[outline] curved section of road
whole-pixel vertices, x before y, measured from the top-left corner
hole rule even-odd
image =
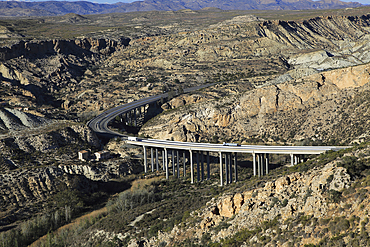
[[[93,131],[100,135],[102,135],[110,138],[115,137],[127,137],[127,136],[111,130],[108,127],[109,122],[113,120],[117,116],[141,106],[155,102],[163,98],[167,98],[169,94],[167,93],[158,95],[152,96],[135,101],[113,108],[102,113],[91,120],[87,124]],[[210,83],[212,84],[207,84],[189,88],[184,89],[184,93],[192,92],[198,90],[215,85],[217,83]]]
[[[342,149],[349,148],[344,146],[275,146],[253,145],[242,145],[238,146],[218,144],[183,142],[163,140],[137,138],[135,139],[127,140],[127,143],[147,147],[153,147],[173,149],[184,150],[204,151],[221,152],[261,153],[290,154],[320,154],[330,150],[336,151]],[[126,138],[129,136],[110,130],[108,127],[109,122],[113,120],[117,116],[141,106],[155,102],[163,98],[168,97],[168,92],[160,95],[152,96],[128,103],[111,109],[104,112],[88,122],[87,125],[98,134],[109,138],[116,137],[121,137]],[[215,83],[185,89],[184,92],[190,92],[215,85]]]

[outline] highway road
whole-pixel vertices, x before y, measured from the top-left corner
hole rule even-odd
[[[108,137],[122,137],[127,138],[127,136],[111,130],[108,127],[109,122],[113,120],[117,116],[141,106],[158,101],[162,98],[168,98],[168,93],[158,95],[152,96],[135,101],[119,106],[113,108],[102,113],[91,120],[87,124],[93,131],[100,135]],[[206,84],[190,88],[184,89],[184,93],[186,93],[198,90],[215,85],[216,83]]]
[[[109,129],[108,125],[115,117],[147,104],[153,103],[163,98],[169,97],[168,93],[152,96],[128,103],[111,109],[106,111],[89,121],[87,125],[98,134],[109,138],[116,137],[120,137],[126,140],[128,144],[142,146],[144,151],[144,171],[147,172],[147,147],[156,148],[156,163],[158,171],[158,148],[163,150],[163,167],[166,171],[166,178],[169,179],[169,171],[168,150],[180,150],[189,152],[190,165],[191,183],[194,183],[194,174],[193,153],[198,151],[202,155],[205,150],[208,157],[210,152],[218,152],[220,159],[220,183],[222,187],[224,178],[223,171],[225,169],[226,179],[226,184],[232,182],[232,170],[230,160],[227,164],[227,159],[231,160],[232,153],[234,153],[235,163],[234,162],[235,181],[237,181],[237,166],[236,161],[237,153],[249,153],[253,155],[253,170],[254,174],[259,176],[268,173],[268,154],[287,154],[291,156],[291,165],[299,163],[299,156],[307,154],[320,154],[330,150],[336,151],[342,149],[349,148],[342,146],[278,146],[256,145],[239,145],[231,143],[227,144],[198,143],[151,139],[132,137],[127,136]],[[190,92],[214,85],[215,84],[208,84],[186,89],[183,92]],[[152,171],[154,171],[154,158],[153,149],[151,149],[151,155]],[[177,173],[179,177],[179,160],[177,156]],[[200,180],[199,163],[198,164],[198,182]],[[185,175],[185,153],[183,151],[184,158],[184,177]],[[207,164],[208,176],[209,178],[209,161]],[[173,173],[175,176],[175,164],[173,163]],[[172,158],[174,162],[174,152],[172,152]],[[225,164],[222,163],[225,158]],[[203,178],[203,168],[202,171]]]
[[[319,154],[331,150],[340,150],[348,147],[336,146],[275,146],[255,145],[251,145],[229,146],[221,144],[201,143],[181,142],[165,140],[145,139],[139,139],[136,141],[127,141],[129,144],[152,147],[186,150],[202,151],[225,152],[256,153],[292,154]],[[108,137],[120,137],[126,139],[127,136],[109,129],[108,124],[117,116],[141,106],[158,101],[162,98],[168,97],[168,93],[164,93],[164,94],[152,96],[135,101],[113,108],[102,113],[87,123],[90,128],[98,134]],[[207,87],[212,86],[216,83],[212,83],[190,88],[184,90],[185,93],[195,91]]]
[[[297,155],[302,154],[320,154],[330,150],[336,151],[348,147],[328,146],[277,146],[255,145],[246,145],[232,146],[221,144],[203,143],[183,142],[163,140],[149,139],[137,138],[137,140],[128,140],[127,142],[128,144],[137,145],[148,147],[153,147],[173,149],[182,150],[203,151],[220,152],[252,153],[258,153],[265,154],[263,153],[276,154],[293,154]]]

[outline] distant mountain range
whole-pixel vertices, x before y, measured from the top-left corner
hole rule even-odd
[[[344,2],[337,0],[321,0],[319,1],[305,0],[221,0],[146,0],[142,1],[137,1],[130,3],[100,4],[84,1],[78,1],[74,2],[64,1],[30,2],[10,1],[0,1],[0,16],[46,16],[63,15],[68,13],[85,14],[99,14],[119,12],[150,11],[154,10],[161,11],[174,11],[182,9],[188,9],[197,10],[205,8],[218,8],[224,10],[250,10],[254,9],[263,10],[290,10],[313,9],[326,9],[343,8],[358,7],[363,6],[357,2]]]

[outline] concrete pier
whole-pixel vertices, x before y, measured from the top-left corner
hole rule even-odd
[[[166,163],[165,160],[165,152],[166,151],[162,150],[162,158],[163,168],[162,166],[163,169],[161,170],[165,171],[166,168],[164,167],[166,166],[165,163]]]
[[[207,180],[210,180],[210,154],[208,150],[207,153]]]
[[[202,151],[201,152],[201,181],[204,181],[204,155]]]
[[[176,155],[177,163],[176,161],[177,167],[177,177],[180,178],[180,171],[179,156],[179,152],[177,149]]]
[[[199,151],[197,151],[196,154],[197,169],[197,181],[200,182],[200,164],[199,155]]]
[[[154,172],[154,152],[152,147],[151,149],[151,164],[152,172]]]
[[[229,174],[229,183],[232,183],[233,179],[232,181],[232,174],[233,176],[232,169],[232,153],[229,153],[228,156]]]
[[[190,152],[190,164],[191,180],[192,185],[194,182],[194,172],[193,161],[193,157],[192,150],[188,151]]]
[[[256,162],[256,154],[254,153],[252,153],[253,159],[253,175],[256,176],[257,175]]]
[[[147,155],[146,148],[147,147],[143,146],[144,158],[144,172],[147,173]]]
[[[220,186],[223,186],[223,171],[222,156],[222,152],[219,152],[220,169]]]
[[[186,154],[184,150],[183,153],[183,176],[186,177]]]
[[[238,177],[237,164],[237,153],[234,153],[234,171],[235,175],[233,176],[235,176],[235,180],[233,181],[237,182],[238,181]]]
[[[172,160],[172,166],[173,176],[176,176],[175,167],[175,150],[171,150]]]
[[[260,178],[262,176],[261,169],[261,155],[263,154],[258,154],[257,157],[258,165],[257,163],[258,175]]]
[[[166,177],[167,181],[169,179],[169,175],[168,162],[168,155],[167,148],[165,148],[164,151],[165,152],[164,159],[165,167]]]
[[[158,150],[156,147],[155,151],[156,149],[155,154],[156,152],[156,169],[158,173],[159,170],[159,162],[158,158],[159,160],[158,155]]]
[[[228,154],[226,153],[224,154],[225,160],[225,171],[226,181],[225,179],[226,184],[229,184],[229,171],[228,166],[229,168],[228,163]]]
[[[291,158],[291,165],[294,166],[294,154],[290,154]]]

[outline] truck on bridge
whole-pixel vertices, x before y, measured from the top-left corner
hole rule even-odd
[[[242,146],[240,144],[236,143],[229,143],[223,142],[223,145],[226,146]]]

